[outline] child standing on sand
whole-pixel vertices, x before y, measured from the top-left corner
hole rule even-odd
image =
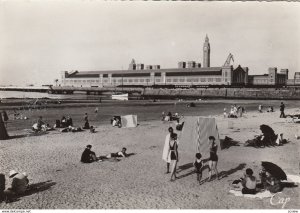
[[[193,165],[194,165],[196,174],[197,174],[197,180],[199,183],[199,185],[202,178],[202,170],[203,164],[202,157],[201,153],[196,153],[196,157],[195,155],[196,158]]]

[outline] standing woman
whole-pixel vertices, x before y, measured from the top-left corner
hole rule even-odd
[[[213,169],[215,173],[218,179],[219,179],[218,174],[217,165],[218,159],[217,152],[218,146],[215,142],[215,137],[213,136],[209,136],[210,152],[209,165],[209,177],[208,181],[211,181],[212,173],[212,171]]]
[[[174,177],[174,181],[177,177],[176,176],[176,170],[178,159],[178,149],[177,138],[177,134],[175,133],[171,133],[170,138],[169,147],[170,145],[170,155],[172,167],[171,170],[171,181],[173,181],[173,175]]]
[[[4,123],[2,119],[2,114],[0,111],[0,140],[4,140],[9,138],[9,136],[8,136],[6,128]]]

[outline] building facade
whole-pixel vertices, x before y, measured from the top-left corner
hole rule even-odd
[[[210,44],[207,34],[203,46],[203,66],[195,61],[180,61],[177,68],[161,69],[160,65],[145,65],[141,63],[137,63],[133,58],[127,70],[88,71],[75,71],[71,72],[63,71],[62,70],[60,84],[62,86],[87,87],[100,87],[131,86],[173,85],[184,86],[201,85],[205,86],[210,85],[268,85],[272,86],[277,85],[286,85],[288,78],[288,69],[282,69],[278,74],[276,66],[268,69],[268,74],[260,75],[248,75],[249,70],[248,67],[239,66],[235,68],[229,64],[225,64],[219,67],[210,67]],[[299,75],[299,83],[300,81],[300,73]]]
[[[268,85],[273,86],[277,85],[278,86],[285,85],[287,84],[288,76],[288,69],[281,69],[280,73],[277,72],[277,68],[275,67],[270,67],[268,70],[268,74],[258,75],[250,75],[248,79],[248,84],[251,85]]]

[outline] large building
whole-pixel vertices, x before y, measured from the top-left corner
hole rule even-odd
[[[269,74],[249,76],[248,73],[248,67],[241,67],[240,65],[236,68],[229,64],[233,58],[230,53],[223,66],[215,67],[210,67],[210,45],[208,36],[206,35],[205,41],[203,47],[203,66],[195,61],[180,61],[177,68],[163,68],[159,65],[145,65],[142,63],[137,63],[133,58],[129,66],[128,70],[79,71],[68,72],[66,71],[62,71],[60,85],[63,86],[86,87],[99,87],[124,86],[135,86],[172,85],[185,86],[198,85],[202,86],[209,85],[258,85],[270,85],[285,84],[287,79],[288,70],[283,70],[279,73],[277,73],[277,68],[269,68]]]
[[[279,85],[286,85],[288,78],[288,69],[281,69],[280,73],[277,72],[277,68],[275,67],[270,67],[268,71],[269,71],[268,74],[258,75],[251,75],[247,78],[249,79],[248,82],[251,85],[274,85],[272,86]]]

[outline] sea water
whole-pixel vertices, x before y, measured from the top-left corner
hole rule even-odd
[[[87,95],[84,93],[64,94],[51,94],[39,92],[33,92],[13,91],[0,91],[0,99],[9,98],[30,98],[35,99],[39,98],[60,99],[93,99],[106,98],[109,96],[101,95]]]

